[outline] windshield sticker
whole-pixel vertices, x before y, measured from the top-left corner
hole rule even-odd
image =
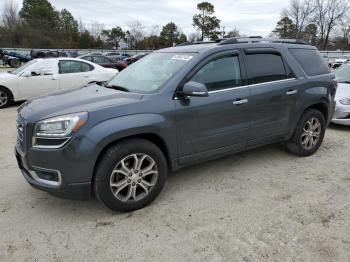
[[[193,58],[193,56],[187,55],[174,55],[171,59],[175,60],[179,60],[188,61]]]

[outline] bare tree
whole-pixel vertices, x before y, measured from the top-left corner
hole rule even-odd
[[[149,31],[148,36],[157,36],[159,35],[161,30],[161,26],[159,25],[154,25],[152,26],[151,26]]]
[[[18,13],[19,9],[17,4],[16,4],[14,0],[6,0],[3,6],[2,19],[2,23],[3,27],[10,30],[14,28],[14,27],[18,25],[20,19],[19,18]]]
[[[196,32],[192,32],[194,33],[190,33],[188,36],[188,40],[189,42],[193,42],[197,41],[201,39],[201,37],[200,33]]]
[[[289,8],[282,11],[282,17],[286,17],[290,18],[295,26],[295,37],[297,38],[301,38],[302,36],[302,32],[303,32],[305,28],[312,19],[313,14],[315,10],[315,5],[313,1],[307,0],[291,0],[290,2],[290,6]]]
[[[18,41],[18,31],[20,24],[20,19],[18,13],[19,8],[18,7],[14,0],[6,0],[3,4],[2,17],[0,21],[0,45],[12,46],[16,46],[19,44]]]
[[[129,22],[128,28],[129,28],[126,33],[127,41],[130,46],[128,47],[134,49],[138,48],[137,47],[137,44],[143,40],[145,36],[145,28],[141,23],[141,22],[136,20],[130,23]]]
[[[318,26],[319,32],[319,44],[320,48],[325,49],[327,48],[329,42],[330,36],[336,25],[342,20],[349,9],[349,0],[315,0],[315,12],[314,23]]]
[[[105,29],[103,24],[102,24],[97,21],[92,21],[90,25],[89,31],[94,38],[97,39],[97,38],[102,36],[102,33],[104,30]]]

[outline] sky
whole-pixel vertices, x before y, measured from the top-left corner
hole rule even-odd
[[[49,0],[54,7],[59,10],[65,8],[69,10],[77,20],[81,19],[86,25],[91,25],[93,21],[103,24],[105,28],[110,28],[118,25],[125,29],[132,21],[139,20],[149,30],[156,25],[162,26],[171,21],[175,22],[182,30],[186,35],[195,31],[192,25],[192,17],[196,10],[196,5],[202,0]],[[281,10],[289,5],[289,0],[209,0],[215,7],[215,14],[221,21],[221,26],[225,26],[225,31],[227,32],[235,28],[239,30],[241,34],[267,36],[274,28],[280,17]],[[21,6],[23,0],[13,0]]]

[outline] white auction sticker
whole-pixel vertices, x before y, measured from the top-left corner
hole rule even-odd
[[[179,60],[188,61],[193,58],[193,56],[187,55],[174,55],[171,59],[175,60]]]

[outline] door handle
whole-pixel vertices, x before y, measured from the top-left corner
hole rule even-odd
[[[299,91],[295,90],[289,90],[285,93],[290,96],[297,93]]]
[[[238,99],[232,102],[234,103],[232,104],[237,105],[241,105],[247,103],[248,103],[248,99]]]

